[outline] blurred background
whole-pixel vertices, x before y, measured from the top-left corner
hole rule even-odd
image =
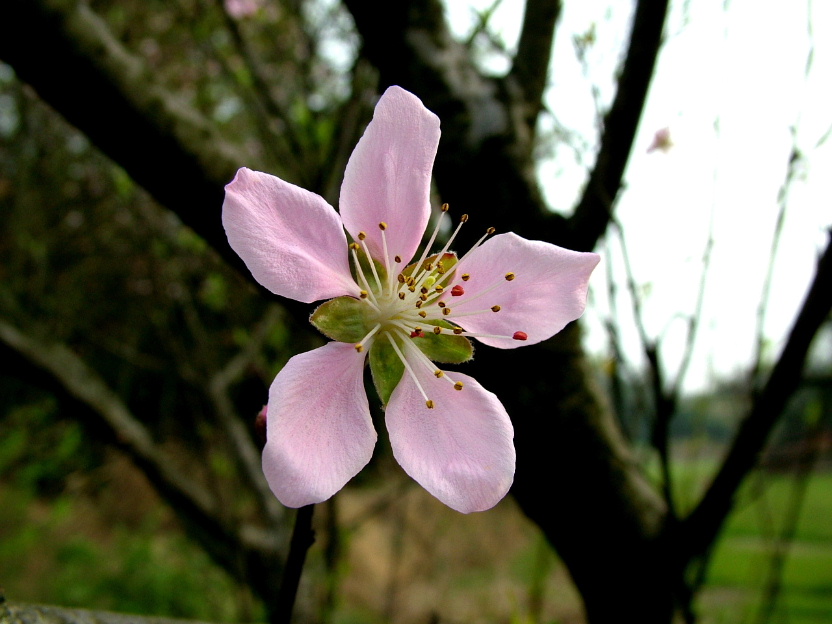
[[[827,306],[808,335],[806,365],[782,355],[823,251],[832,216],[829,205],[831,17],[827,3],[725,2],[622,3],[604,2],[403,2],[403,26],[369,3],[326,0],[14,1],[0,40],[0,165],[0,585],[8,600],[227,622],[276,621],[271,604],[280,584],[294,514],[271,498],[260,472],[255,421],[273,377],[292,355],[325,343],[305,321],[313,308],[279,300],[258,288],[223,243],[220,221],[221,186],[238,166],[267,170],[336,202],[344,165],[387,82],[413,89],[442,120],[437,198],[500,230],[545,227],[537,237],[601,253],[582,329],[555,343],[547,370],[532,369],[521,353],[501,364],[483,352],[479,368],[496,381],[516,367],[523,383],[484,384],[506,401],[518,429],[517,493],[489,512],[464,517],[438,503],[403,473],[392,457],[378,409],[379,445],[371,466],[314,513],[315,537],[300,586],[297,622],[604,623],[590,567],[606,561],[619,578],[609,600],[626,593],[628,568],[645,588],[664,574],[676,580],[660,593],[670,621],[814,624],[832,621],[832,332]],[[481,158],[516,173],[492,202],[489,188],[458,191],[448,179],[462,169],[466,140]],[[596,402],[569,409],[536,393],[574,365]],[[523,119],[496,139],[468,119],[487,115],[490,97]],[[458,65],[481,82],[447,78],[419,35],[465,58]],[[640,57],[634,27],[659,13],[652,67]],[[717,476],[734,475],[724,506],[699,514]],[[613,186],[598,212],[586,208],[599,171]],[[651,559],[665,542],[681,548],[669,575]],[[550,38],[535,39],[529,15],[549,7]],[[683,544],[701,517],[716,518],[690,553]],[[413,57],[391,46],[392,69],[379,60],[401,28]],[[781,360],[798,377],[781,389],[772,373]],[[647,73],[641,91],[623,93],[633,67]],[[581,361],[559,364],[557,353],[577,350]],[[630,545],[606,556],[606,539]],[[619,175],[598,165],[623,159]],[[376,10],[382,26],[368,26],[366,13]],[[775,395],[783,407],[761,417]],[[725,460],[751,456],[747,468]]]

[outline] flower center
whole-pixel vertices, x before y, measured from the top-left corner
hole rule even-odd
[[[366,232],[359,232],[356,241],[349,245],[361,293],[360,298],[369,308],[367,317],[372,328],[354,348],[359,352],[370,349],[377,339],[388,342],[419,389],[428,408],[434,408],[435,404],[419,381],[418,368],[451,383],[456,390],[462,390],[464,386],[436,366],[417,344],[431,333],[438,337],[484,337],[526,340],[528,336],[520,330],[509,336],[468,332],[456,320],[477,315],[499,313],[502,309],[500,302],[493,300],[493,291],[517,276],[509,270],[494,283],[466,294],[466,284],[472,275],[461,271],[467,259],[495,230],[491,227],[461,259],[448,249],[469,216],[464,214],[453,233],[439,252],[429,256],[429,251],[436,239],[448,210],[448,205],[444,204],[431,237],[418,261],[408,266],[403,266],[402,257],[388,247],[386,233],[388,226],[385,222],[378,223],[383,245],[383,259],[373,261],[366,240]],[[467,304],[462,312],[454,312],[455,301]],[[475,301],[483,303],[474,309],[468,304]]]

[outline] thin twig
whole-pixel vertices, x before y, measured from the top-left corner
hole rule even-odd
[[[271,619],[272,624],[290,624],[296,600],[299,584],[308,550],[313,544],[315,539],[312,524],[314,505],[308,505],[298,509],[283,577],[274,610]]]

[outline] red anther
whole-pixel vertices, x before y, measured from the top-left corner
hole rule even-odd
[[[452,288],[451,292],[451,296],[459,296],[463,295],[465,291],[461,285],[456,285]]]
[[[421,338],[425,337],[425,335],[423,331],[412,331],[410,335],[411,338],[415,338],[417,337]]]
[[[523,341],[527,340],[528,336],[525,332],[519,331],[518,331],[513,334],[513,339]]]

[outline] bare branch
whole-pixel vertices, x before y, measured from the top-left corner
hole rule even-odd
[[[165,205],[174,209],[180,217],[237,267],[242,265],[228,246],[219,216],[224,186],[242,164],[257,166],[250,155],[239,152],[228,144],[211,123],[156,82],[154,75],[140,58],[130,53],[110,32],[105,22],[80,0],[11,0],[4,5],[4,19],[0,21],[0,58],[11,65],[20,78],[34,87],[40,96],[89,137],[103,151],[128,171],[129,175]]]
[[[686,558],[692,558],[704,553],[719,531],[734,503],[734,498],[742,481],[755,465],[773,427],[799,383],[807,354],[813,338],[832,310],[832,230],[826,248],[819,261],[815,276],[785,345],[764,387],[756,396],[750,411],[743,421],[725,461],[698,506],[683,523],[680,544],[685,551]]]
[[[627,55],[614,101],[604,120],[603,133],[595,165],[589,177],[585,191],[570,221],[572,235],[569,240],[574,249],[592,250],[598,239],[606,230],[622,180],[646,97],[661,42],[664,23],[668,5],[668,0],[640,0],[637,5]]]
[[[5,624],[206,624],[195,620],[188,620],[135,615],[93,610],[67,608],[54,606],[28,604],[13,602],[4,602],[0,595],[0,623]]]
[[[559,0],[526,0],[524,18],[516,55],[509,77],[515,79],[524,96],[525,103],[527,107],[526,120],[530,131],[534,133],[537,117],[542,109],[542,99],[546,84],[553,45],[555,28],[561,12],[562,4]]]

